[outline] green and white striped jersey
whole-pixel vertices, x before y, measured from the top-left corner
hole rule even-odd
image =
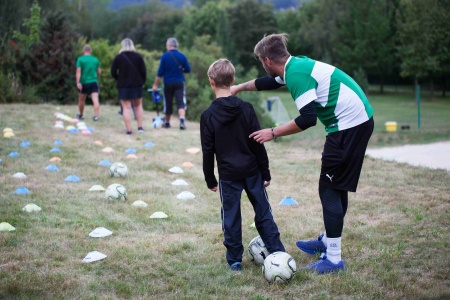
[[[373,110],[369,103],[367,98],[362,90],[359,86],[352,78],[342,71],[330,65],[309,58],[305,56],[295,57],[291,56],[286,63],[283,78],[277,76],[276,80],[281,84],[285,84],[290,92],[299,110],[308,103],[315,101],[318,118],[324,124],[326,132],[330,133],[351,128],[363,123],[373,116]]]

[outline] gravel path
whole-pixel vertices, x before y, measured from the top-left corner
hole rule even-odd
[[[367,149],[366,154],[371,157],[379,159],[394,161],[411,164],[411,165],[416,166],[428,167],[434,169],[445,169],[450,172],[450,141],[445,142],[440,142],[422,145],[407,145],[396,147],[389,147],[374,149]]]

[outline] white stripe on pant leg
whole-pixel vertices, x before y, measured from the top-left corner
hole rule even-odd
[[[225,237],[225,232],[224,221],[225,217],[224,216],[223,203],[222,190],[222,186],[220,178],[219,181],[219,188],[221,203],[222,219],[222,230]]]
[[[187,110],[187,106],[186,93],[186,86],[184,82],[183,83],[183,97],[184,109]]]
[[[267,193],[265,188],[262,190],[264,190],[264,194],[265,198],[269,205],[269,210],[273,218],[273,214],[271,208],[271,207]]]

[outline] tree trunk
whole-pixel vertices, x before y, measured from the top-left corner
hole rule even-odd
[[[430,92],[431,96],[430,94],[431,99],[429,100],[433,100],[434,98],[434,83],[433,78],[431,78],[430,85]]]

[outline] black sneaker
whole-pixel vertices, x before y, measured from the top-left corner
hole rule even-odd
[[[94,116],[93,119],[94,122],[96,122],[100,119],[96,116]]]
[[[185,130],[186,128],[184,121],[185,120],[180,120],[180,130]]]
[[[138,132],[143,133],[144,131],[143,127],[138,127]]]
[[[162,127],[163,128],[170,128],[170,126],[171,128],[170,123],[167,122],[163,124]]]
[[[127,130],[126,135],[131,135],[132,133],[132,131],[128,131]]]
[[[83,120],[84,119],[83,115],[79,114],[76,115],[79,120]]]

